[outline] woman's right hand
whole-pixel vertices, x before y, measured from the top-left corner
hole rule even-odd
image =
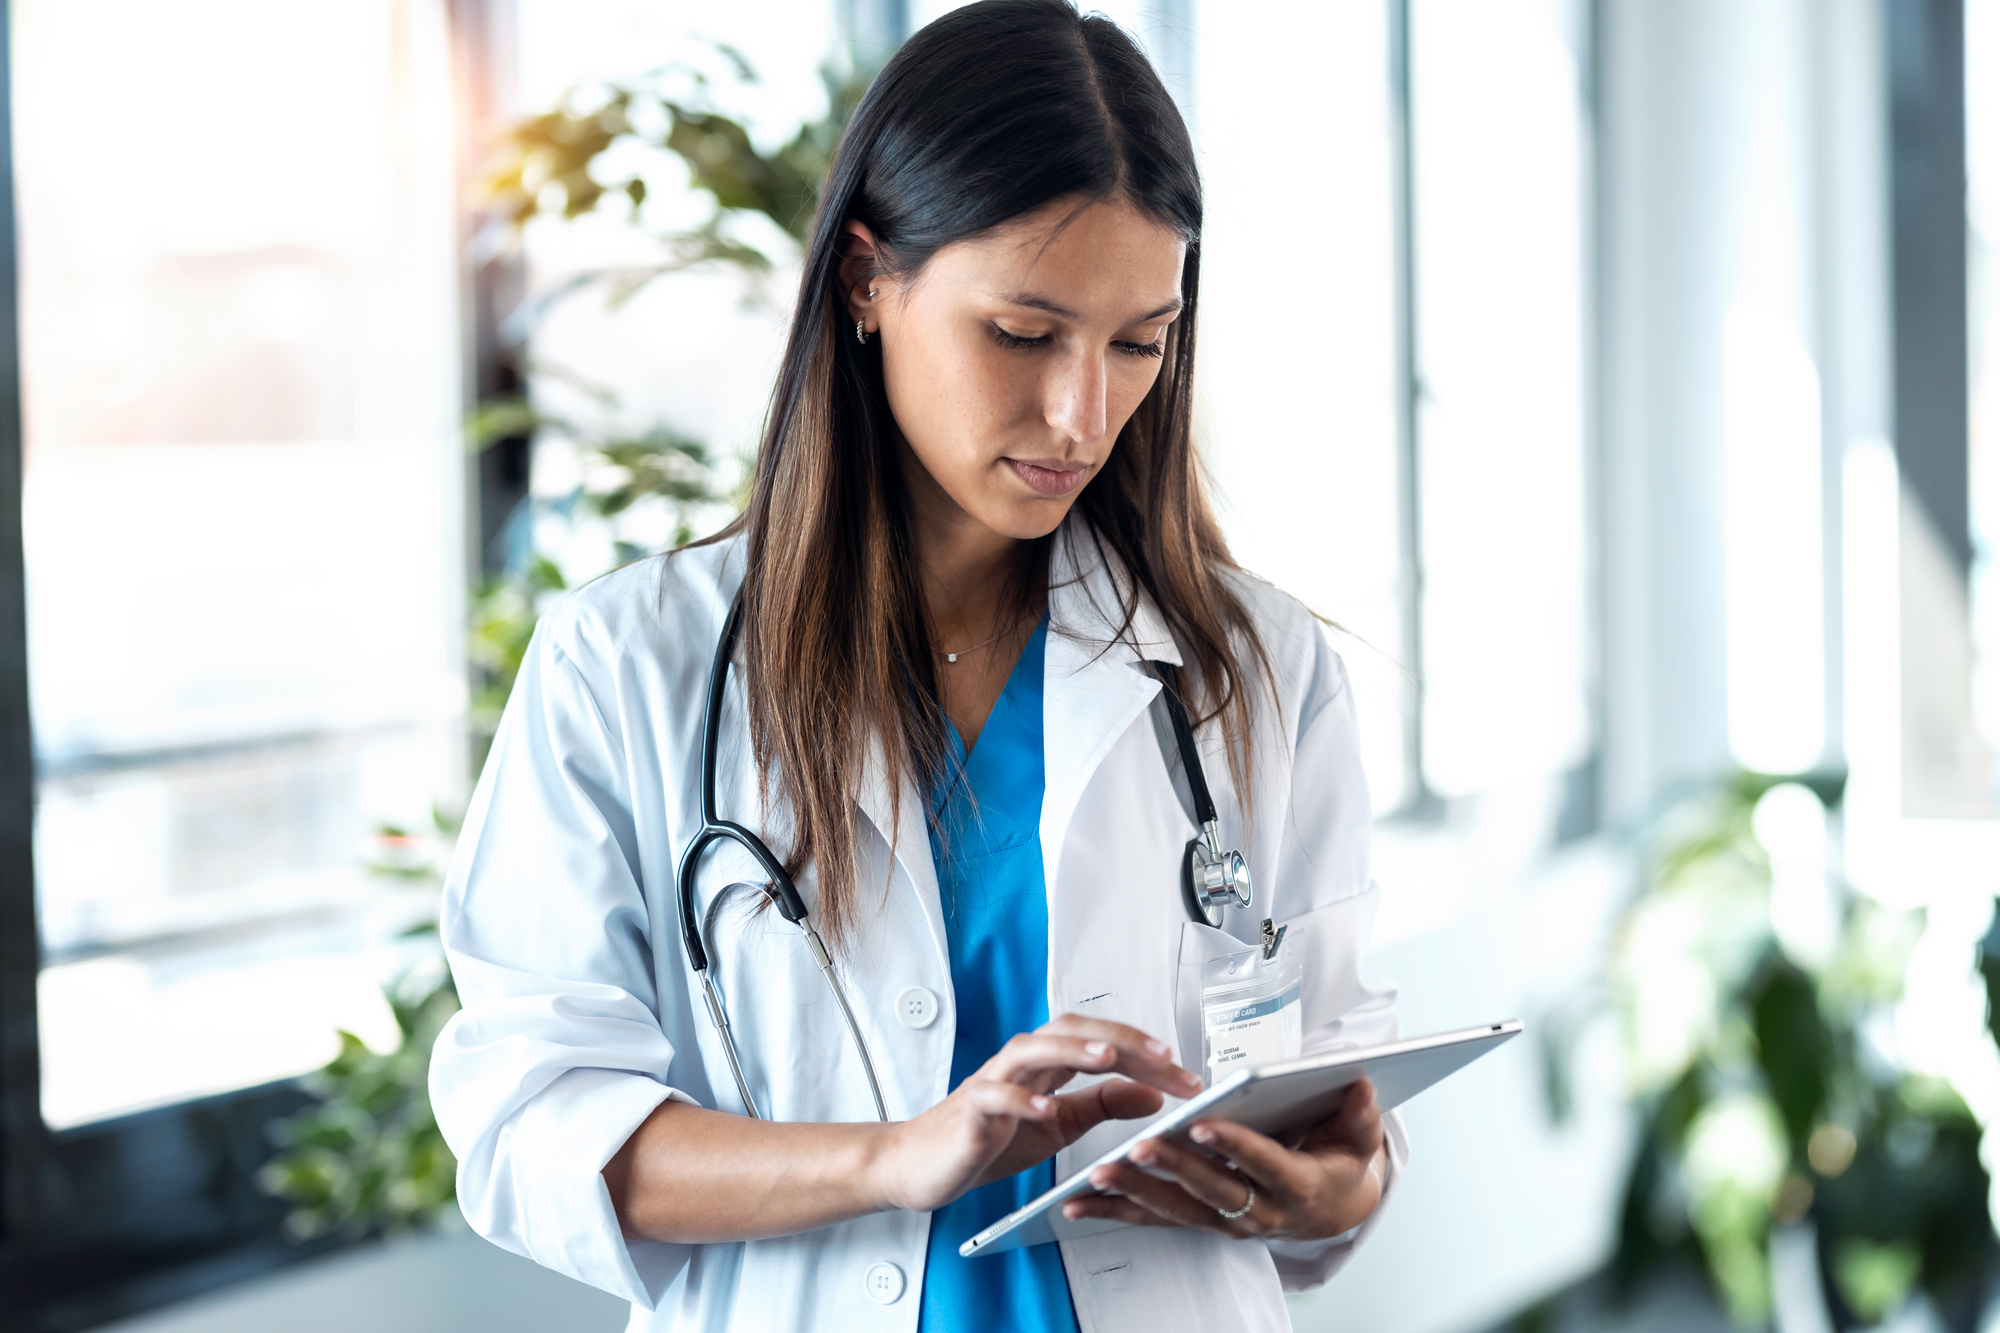
[[[1165,1093],[1185,1099],[1201,1091],[1200,1079],[1173,1063],[1168,1046],[1131,1026],[1066,1013],[1033,1032],[1015,1035],[997,1054],[934,1107],[913,1119],[888,1126],[870,1163],[874,1190],[888,1208],[933,1211],[979,1185],[1009,1176],[1042,1161],[1107,1119],[1138,1119],[1158,1112]],[[1057,1092],[1079,1074],[1121,1074],[1070,1094]]]

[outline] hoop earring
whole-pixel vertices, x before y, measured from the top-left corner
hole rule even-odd
[[[867,342],[867,333],[864,319],[857,319],[855,323],[855,333],[858,343],[865,346]],[[871,286],[867,291],[867,297],[872,302],[876,295],[875,289]]]

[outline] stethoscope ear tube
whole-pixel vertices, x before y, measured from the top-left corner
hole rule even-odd
[[[711,1021],[720,1037],[730,1069],[741,1098],[750,1118],[763,1119],[749,1088],[719,994],[706,968],[697,973]]]
[[[886,1123],[888,1119],[886,1108],[871,1056],[829,954],[815,929],[809,923],[801,922],[801,927],[816,960],[838,1005],[861,1060],[879,1120]]]

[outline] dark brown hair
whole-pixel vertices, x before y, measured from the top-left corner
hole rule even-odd
[[[720,537],[748,531],[742,664],[756,761],[767,801],[776,782],[792,808],[795,843],[781,852],[793,868],[816,864],[820,928],[837,940],[855,919],[857,879],[852,803],[874,744],[898,800],[906,778],[927,792],[949,754],[899,450],[876,347],[856,344],[840,278],[842,225],[851,218],[868,225],[893,271],[913,275],[943,246],[977,236],[1058,200],[1122,199],[1187,238],[1179,319],[1169,330],[1161,374],[1076,504],[1095,541],[1130,572],[1134,585],[1122,612],[1128,628],[1141,592],[1155,602],[1181,649],[1196,717],[1221,721],[1238,790],[1247,790],[1252,682],[1245,661],[1270,677],[1262,645],[1226,573],[1236,569],[1210,508],[1190,434],[1202,199],[1192,147],[1180,113],[1143,54],[1113,22],[1081,15],[1064,0],[983,0],[951,12],[913,35],[884,67],[857,108],[836,155],[806,251],[803,279],[745,514]]]

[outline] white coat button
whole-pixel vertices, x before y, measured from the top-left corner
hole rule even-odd
[[[900,992],[896,1000],[896,1016],[906,1026],[913,1029],[921,1029],[929,1026],[936,1018],[939,1008],[938,999],[932,991],[919,986],[911,986]]]
[[[904,1272],[898,1265],[887,1261],[875,1263],[867,1272],[864,1281],[868,1296],[878,1303],[886,1305],[896,1302],[904,1292],[906,1283]]]

